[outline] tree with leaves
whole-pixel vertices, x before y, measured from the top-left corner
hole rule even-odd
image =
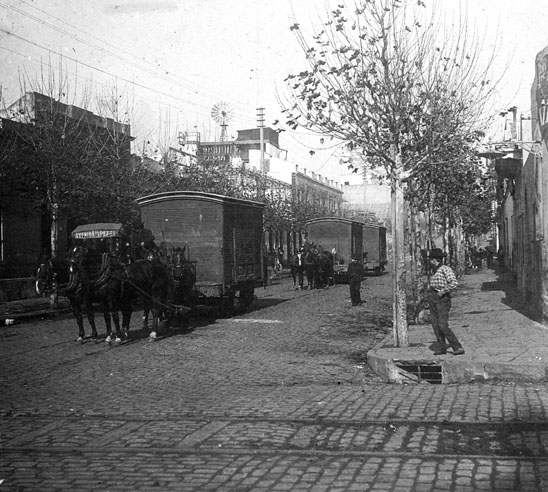
[[[282,102],[289,126],[294,129],[300,126],[344,142],[352,150],[362,152],[367,167],[382,167],[390,180],[392,192],[393,262],[394,298],[393,311],[395,344],[402,347],[408,344],[407,324],[406,277],[403,237],[403,196],[405,183],[410,179],[421,181],[425,170],[441,159],[447,160],[448,145],[458,146],[470,138],[493,89],[487,70],[479,64],[480,46],[464,27],[453,26],[453,36],[440,30],[441,23],[426,13],[425,3],[400,0],[357,0],[352,6],[338,5],[329,11],[320,29],[307,37],[296,18],[292,27],[306,57],[307,69],[287,77],[287,98]]]

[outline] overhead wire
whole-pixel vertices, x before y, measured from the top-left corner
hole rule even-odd
[[[24,0],[21,0],[22,3],[42,13],[51,17],[57,21],[93,39],[97,39],[101,44],[92,43],[64,29],[59,27],[20,9],[14,6],[5,4],[0,2],[0,6],[13,10],[62,34],[71,38],[78,42],[105,53],[142,71],[169,82],[187,90],[199,91],[209,93],[209,96],[217,98],[223,98],[224,96],[201,85],[178,75],[176,79],[166,75],[169,71],[161,67],[159,63],[155,64],[148,62],[145,58],[141,58],[130,53],[113,44],[99,38],[49,13],[44,10],[30,4]],[[250,110],[250,106],[234,101],[230,103],[246,111]],[[132,61],[127,58],[120,55],[120,51],[137,61]],[[191,88],[183,86],[180,81],[187,83]],[[103,45],[112,47],[114,51],[106,49]],[[144,67],[143,63],[148,65],[153,68]],[[163,73],[158,73],[158,69],[160,69]]]
[[[54,54],[64,59],[77,63],[90,69],[111,77],[116,78],[132,85],[170,99],[180,101],[186,105],[190,105],[200,109],[206,109],[204,105],[194,101],[190,101],[162,91],[149,87],[145,85],[118,75],[115,75],[103,69],[99,68],[77,59],[66,55],[27,39],[3,28],[0,28],[0,31],[5,33],[18,39]]]
[[[187,91],[191,90],[188,86],[182,85],[180,80],[204,93],[209,91],[208,97],[217,93],[207,89],[203,86],[179,77],[175,80],[167,75],[168,71],[163,69],[159,64],[154,65],[143,58],[139,57],[89,33],[35,6],[24,0],[20,0],[21,3],[50,17],[62,24],[93,39],[98,40],[101,44],[89,41],[81,37],[19,8],[0,2],[0,7],[8,8],[57,32],[72,39],[77,42],[102,52],[155,77],[171,83]],[[80,60],[58,52],[48,47],[7,30],[0,27],[0,31],[55,55],[103,74],[123,81],[134,86],[169,99],[187,105],[209,112],[211,108],[194,100],[191,101],[157,89],[149,87],[134,80],[130,80]],[[309,135],[304,132],[288,131],[288,135],[299,145],[309,149],[313,147],[297,139],[294,135]],[[189,108],[181,108],[141,96],[135,96],[139,99],[148,100],[166,108],[177,109],[182,112]],[[235,107],[243,108],[251,115],[255,116],[256,109],[229,99],[228,102]],[[255,125],[253,117],[242,118],[237,115],[236,120]],[[0,45],[0,48],[27,59],[27,56]],[[334,155],[338,147],[335,149],[319,169],[321,170]],[[93,83],[105,86],[108,84],[95,81]],[[113,52],[103,45],[109,46],[117,51]],[[158,68],[165,73],[157,73]],[[144,64],[154,68],[143,67]],[[126,57],[134,58],[135,62]],[[128,56],[121,56],[120,52]]]

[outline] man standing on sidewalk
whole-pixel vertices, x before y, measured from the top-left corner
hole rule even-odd
[[[449,266],[443,264],[444,253],[440,250],[433,250],[430,255],[430,265],[432,269],[432,275],[430,279],[430,287],[428,297],[430,309],[432,326],[437,342],[437,346],[434,351],[434,355],[438,355],[445,354],[448,347],[452,347],[454,355],[460,355],[465,353],[462,346],[453,332],[449,327],[448,321],[449,313],[451,306],[451,291],[457,287],[457,280],[455,274]]]
[[[364,276],[364,271],[362,266],[359,262],[357,257],[353,256],[351,262],[348,267],[348,273],[349,285],[351,301],[352,306],[359,306],[363,304],[361,297],[360,291],[361,287],[361,282]]]

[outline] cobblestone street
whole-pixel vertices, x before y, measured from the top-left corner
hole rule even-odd
[[[462,385],[397,385],[382,383],[366,365],[366,352],[390,332],[390,276],[368,277],[361,288],[365,306],[351,308],[346,284],[317,291],[296,291],[287,278],[266,289],[258,289],[253,311],[233,318],[191,320],[191,330],[172,330],[152,344],[138,334],[140,316],[134,316],[131,341],[109,348],[105,343],[76,345],[76,325],[72,319],[52,319],[1,327],[0,491],[134,491],[138,490],[179,491],[472,491],[476,490],[539,491],[548,490],[548,394],[546,384],[485,383]]]

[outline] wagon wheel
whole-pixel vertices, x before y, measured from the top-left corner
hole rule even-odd
[[[252,287],[246,287],[248,288],[243,288],[240,290],[239,301],[239,305],[242,310],[247,311],[250,307],[254,299],[254,288]]]
[[[220,318],[223,318],[232,316],[234,312],[234,302],[235,298],[234,293],[229,293],[231,294],[224,295],[220,297],[218,308]]]

